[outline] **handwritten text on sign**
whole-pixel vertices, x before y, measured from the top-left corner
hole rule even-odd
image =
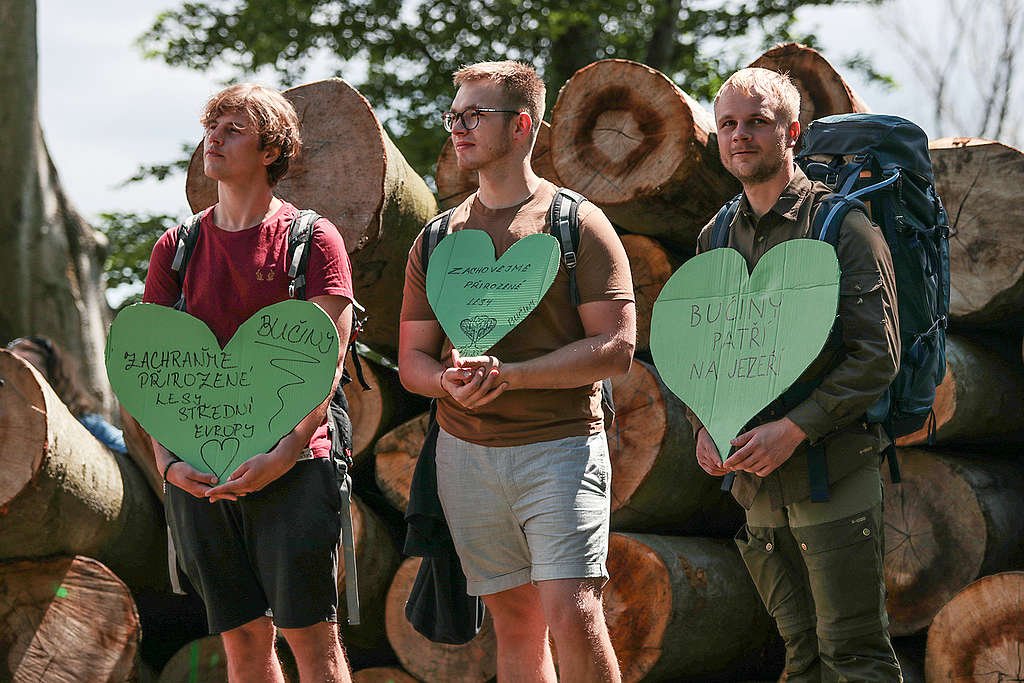
[[[794,382],[820,352],[834,323],[839,291],[839,268],[834,249],[827,243],[804,239],[787,241],[766,252],[750,275],[745,260],[735,249],[715,249],[692,258],[672,275],[656,302],[652,316],[651,349],[657,369],[668,387],[693,410],[712,436],[723,460],[729,454],[729,442],[745,424]]]
[[[526,318],[536,307],[553,282],[557,273],[560,252],[557,240],[549,234],[533,234],[518,240],[496,260],[494,246],[488,234],[479,230],[459,230],[441,240],[431,254],[428,266],[426,288],[428,300],[442,328],[455,348],[464,356],[484,354]]]
[[[334,324],[318,305],[303,301],[285,301],[262,309],[241,325],[223,350],[205,324],[193,317],[166,307],[149,304],[133,305],[117,315],[107,340],[106,365],[111,384],[120,401],[152,437],[198,469],[223,476],[254,455],[267,451],[327,397],[333,384],[339,344]]]

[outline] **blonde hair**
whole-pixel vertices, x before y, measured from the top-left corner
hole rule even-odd
[[[729,89],[735,89],[747,96],[758,96],[787,124],[798,120],[800,109],[800,94],[792,80],[788,74],[757,67],[749,67],[736,72],[726,80],[717,93],[713,103],[716,108],[722,93]]]
[[[291,160],[298,156],[302,146],[298,116],[292,104],[279,91],[256,84],[246,83],[230,86],[214,95],[206,104],[200,117],[201,124],[205,127],[227,112],[244,112],[254,126],[259,139],[260,150],[275,146],[279,151],[279,155],[267,168],[268,183],[273,187],[287,172]]]
[[[506,98],[505,106],[526,111],[531,117],[533,124],[532,134],[535,138],[539,130],[545,107],[546,86],[532,66],[512,60],[494,62],[483,62],[464,66],[453,73],[453,82],[456,88],[461,87],[465,83],[480,80],[485,80],[498,84]]]

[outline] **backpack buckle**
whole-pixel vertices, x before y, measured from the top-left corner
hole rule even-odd
[[[577,263],[575,252],[571,251],[567,251],[564,255],[564,259],[566,267],[570,269],[574,269],[576,267]]]

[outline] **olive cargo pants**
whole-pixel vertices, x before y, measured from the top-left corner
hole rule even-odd
[[[868,465],[832,485],[829,502],[813,503],[808,500],[771,511],[767,494],[759,493],[747,514],[747,523],[735,538],[749,572],[769,613],[773,616],[786,645],[786,680],[790,682],[847,681],[902,681],[901,674],[888,635],[882,558],[883,554],[881,481],[877,466]]]

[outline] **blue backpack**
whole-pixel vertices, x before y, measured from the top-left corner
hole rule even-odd
[[[843,114],[812,121],[804,133],[796,161],[811,181],[822,181],[834,191],[820,200],[813,213],[811,237],[837,245],[841,223],[850,210],[862,210],[881,230],[891,252],[896,281],[901,342],[900,370],[882,398],[867,411],[868,421],[882,424],[891,440],[929,426],[929,441],[934,433],[935,423],[932,408],[937,387],[944,377],[946,366],[945,340],[949,308],[949,222],[941,201],[936,192],[926,133],[915,124],[899,117],[875,114]],[[738,207],[738,196],[720,210],[712,232],[712,247],[727,245],[728,228]],[[887,451],[893,482],[900,479],[892,445]],[[820,497],[821,482],[812,481],[812,499]]]

